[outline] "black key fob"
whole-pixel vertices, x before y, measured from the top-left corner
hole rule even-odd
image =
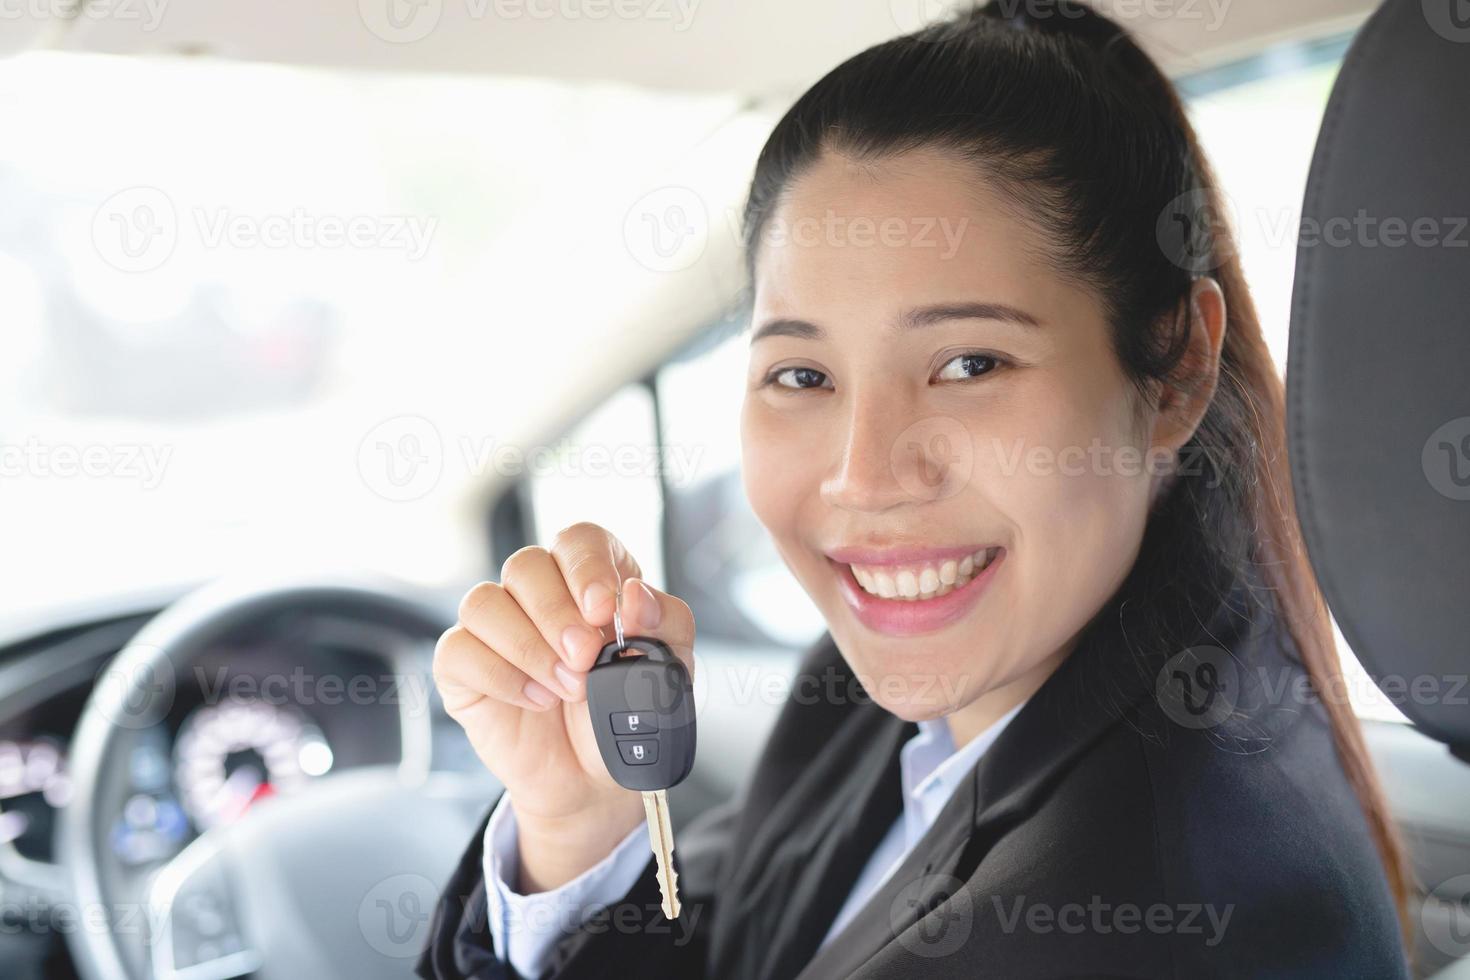
[[[614,780],[627,789],[649,791],[671,788],[687,777],[693,766],[696,744],[695,712],[691,678],[685,666],[662,641],[648,637],[625,637],[626,652],[614,641],[605,645],[587,676],[586,689],[589,714],[602,758]]]

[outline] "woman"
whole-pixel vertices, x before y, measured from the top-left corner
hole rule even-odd
[[[420,970],[425,977],[713,977],[1403,976],[1404,860],[1342,685],[1327,618],[1299,540],[1284,458],[1283,399],[1227,230],[1208,221],[1218,204],[1211,173],[1171,85],[1116,23],[1067,1],[992,4],[862,52],[819,81],[783,118],[760,156],[744,218],[754,314],[742,431],[744,484],[754,510],[830,627],[809,655],[748,787],[737,802],[678,834],[683,915],[663,920],[638,796],[614,785],[599,758],[583,701],[586,670],[607,638],[620,577],[632,630],[661,638],[687,658],[696,643],[689,607],[639,581],[638,563],[603,529],[583,523],[507,561],[500,584],[477,585],[438,648],[435,674],[447,707],[507,790],[447,887]]]

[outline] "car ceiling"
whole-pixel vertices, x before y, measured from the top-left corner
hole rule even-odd
[[[619,82],[654,88],[742,93],[758,99],[790,96],[852,53],[940,16],[963,0],[226,0],[84,0],[70,18],[44,15],[66,3],[25,0],[24,15],[0,23],[0,53],[44,49],[136,55],[197,54],[252,61],[346,68],[485,74]],[[1361,20],[1375,4],[1368,0],[1095,0],[1095,5],[1130,26],[1172,75],[1208,68],[1281,39]]]

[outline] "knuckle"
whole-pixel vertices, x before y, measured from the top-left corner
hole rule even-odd
[[[539,635],[528,634],[517,638],[512,646],[512,652],[515,662],[522,665],[534,664],[539,660],[543,643]]]
[[[526,545],[513,553],[502,563],[500,578],[502,584],[519,577],[525,573],[527,569],[549,557],[549,553],[543,548],[537,545]]]
[[[483,581],[472,587],[464,596],[459,604],[458,613],[459,620],[463,623],[470,618],[482,607],[494,599],[502,590],[500,586],[493,582]]]
[[[603,529],[597,524],[587,521],[579,521],[564,527],[554,536],[553,547],[563,547],[587,537],[603,533]]]
[[[593,536],[605,533],[603,529],[588,520],[580,520],[572,525],[568,525],[558,532],[551,541],[551,550],[558,552],[565,552],[575,547]]]
[[[456,654],[456,649],[461,642],[466,633],[462,626],[456,625],[444,631],[436,642],[433,655],[431,671],[436,682],[440,682],[444,679],[450,665]]]

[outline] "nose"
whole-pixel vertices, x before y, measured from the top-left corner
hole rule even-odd
[[[945,484],[947,477],[945,460],[937,459],[923,438],[922,423],[890,392],[854,399],[846,420],[842,450],[833,469],[822,482],[821,493],[826,504],[853,512],[876,513],[934,498],[929,488]]]

